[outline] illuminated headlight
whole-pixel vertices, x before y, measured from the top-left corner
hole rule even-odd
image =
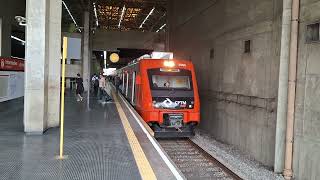
[[[189,105],[190,110],[192,107],[193,109],[193,105]]]
[[[174,61],[164,61],[164,66],[169,67],[174,67],[175,65]]]
[[[155,108],[159,108],[160,107],[159,103],[158,103],[155,101],[153,101],[153,107]]]

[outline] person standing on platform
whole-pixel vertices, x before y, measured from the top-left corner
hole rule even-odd
[[[102,100],[104,92],[105,86],[106,86],[106,82],[104,77],[101,73],[100,75],[99,80],[99,85],[98,96],[98,100]]]
[[[94,91],[94,96],[97,96],[99,88],[99,78],[95,73],[92,78],[92,82]]]
[[[80,75],[78,72],[76,80],[76,86],[77,84],[76,90],[77,100],[78,102],[83,100],[83,99],[82,95],[84,91],[83,80]]]
[[[114,79],[115,83],[115,84],[117,92],[119,92],[120,80],[121,79],[117,76],[115,76],[115,81]]]

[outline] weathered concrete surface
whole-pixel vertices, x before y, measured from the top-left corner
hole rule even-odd
[[[55,127],[59,126],[60,120],[60,87],[61,87],[60,83],[61,75],[60,77],[61,71],[61,39],[58,37],[61,37],[61,24],[62,8],[61,3],[62,5],[62,0],[49,0],[49,10],[50,10],[48,18],[47,16],[48,27],[49,25],[48,40],[49,45],[48,51],[48,55],[47,57],[49,61],[48,72],[48,127]]]
[[[209,132],[219,140],[236,146],[240,149],[247,152],[257,160],[270,167],[274,165],[276,121],[276,103],[278,83],[278,75],[280,48],[282,1],[256,0],[227,0],[223,1],[205,0],[198,2],[177,0],[171,2],[171,15],[169,19],[170,33],[170,48],[177,58],[191,59],[195,65],[200,92],[202,121],[200,127]],[[244,53],[244,40],[251,40],[251,53]],[[210,50],[214,50],[213,57],[210,58]]]
[[[24,130],[28,133],[43,133],[47,128],[57,126],[59,123],[59,118],[57,117],[59,113],[60,73],[60,47],[61,19],[58,11],[61,11],[61,1],[51,1],[53,2],[42,0],[27,0],[26,3],[26,16],[27,20],[26,35],[26,52],[25,75],[25,88],[24,111]]]
[[[279,78],[277,108],[276,136],[275,150],[275,154],[274,171],[278,173],[282,172],[284,168],[285,145],[286,131],[287,112],[288,106],[288,80],[289,58],[291,30],[291,24],[292,4],[288,1],[292,0],[284,0],[283,5],[281,35],[281,49],[279,63]]]
[[[319,42],[309,43],[306,42],[306,25],[319,22],[320,16],[320,0],[302,0],[301,4],[299,36],[298,67],[296,104],[294,142],[294,177],[297,179],[303,179],[314,180],[319,179],[320,175],[319,166],[320,168],[320,67],[320,63],[319,59],[320,55],[320,46]]]
[[[90,90],[89,89],[88,84],[89,86],[90,78],[90,61],[91,63],[90,54],[92,50],[91,48],[90,50],[90,14],[88,11],[84,12],[84,26],[83,31],[82,48],[83,48],[82,53],[82,74],[84,89],[86,91]]]
[[[25,132],[32,133],[41,133],[46,130],[47,126],[47,120],[48,118],[47,113],[48,105],[47,98],[48,94],[47,87],[48,76],[47,72],[48,62],[46,58],[46,34],[48,30],[46,27],[46,14],[48,9],[46,1],[31,0],[27,0],[26,13],[26,17],[28,22],[26,29],[26,52],[25,75],[25,90],[24,113],[24,124]]]
[[[136,32],[132,31],[126,32],[110,31],[100,30],[98,29],[93,36],[93,50],[113,50],[119,48],[127,48],[140,49],[151,48],[158,49],[157,44],[158,43],[155,39],[157,38],[158,33],[152,32]],[[162,40],[161,42],[158,42],[161,44]]]

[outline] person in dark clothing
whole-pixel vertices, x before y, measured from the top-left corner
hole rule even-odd
[[[117,92],[119,92],[120,80],[121,79],[117,76],[116,75],[114,82],[115,80],[115,85]]]
[[[78,102],[83,100],[83,99],[82,95],[84,91],[83,80],[80,76],[79,72],[77,75],[76,82],[77,87],[76,90],[77,100]]]
[[[94,95],[97,96],[99,88],[99,78],[95,73],[92,78],[92,82],[94,91]]]

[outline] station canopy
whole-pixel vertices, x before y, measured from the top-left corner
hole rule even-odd
[[[83,11],[88,10],[92,18],[93,27],[99,28],[107,30],[118,31],[132,31],[151,32],[155,32],[161,30],[165,30],[165,27],[163,27],[166,23],[167,12],[166,8],[167,4],[167,0],[63,0],[65,4],[68,8],[79,28],[83,26]],[[65,7],[63,7],[63,22],[62,24],[64,29],[72,29],[73,26],[76,30],[75,24]]]

